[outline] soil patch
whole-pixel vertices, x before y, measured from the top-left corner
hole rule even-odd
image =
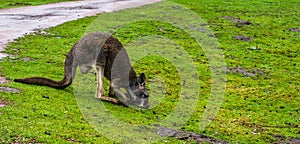
[[[281,135],[273,135],[274,138],[279,139],[276,141],[272,143],[275,144],[283,144],[281,143],[288,144],[299,144],[300,142],[300,138],[286,138],[285,136]]]
[[[14,93],[23,92],[21,90],[13,88],[7,87],[0,87],[0,92],[7,92]]]
[[[9,144],[22,144],[27,143],[32,144],[39,143],[33,138],[28,138],[21,136],[17,136],[19,137],[15,138],[15,140]]]
[[[300,28],[288,28],[289,31],[296,32],[300,32]]]
[[[160,136],[173,137],[174,137],[180,140],[194,140],[198,142],[196,143],[204,143],[202,142],[210,143],[227,144],[229,144],[230,143],[219,140],[216,139],[208,136],[197,134],[192,132],[188,132],[179,130],[174,130],[169,128],[163,127],[158,127],[158,133]]]
[[[19,59],[25,62],[34,61],[36,59],[29,57],[23,57],[25,58],[21,58]]]
[[[10,81],[8,79],[4,77],[0,77],[0,84],[8,83]]]
[[[21,92],[21,90],[13,88],[5,87],[1,87],[0,85],[0,92],[9,92],[14,93]],[[0,84],[4,84],[9,82],[9,80],[8,79],[4,77],[0,77]]]
[[[240,19],[241,18],[236,18],[232,16],[223,16],[222,18],[230,20],[235,23],[237,23],[237,26],[240,27],[243,25],[251,25],[252,23],[252,22]]]
[[[231,73],[238,73],[248,77],[252,77],[261,75],[265,75],[265,72],[263,70],[259,70],[249,69],[238,66],[238,67],[233,68],[225,67],[225,71]]]
[[[234,38],[237,40],[239,40],[247,42],[252,41],[252,38],[251,37],[243,36],[235,36]]]
[[[0,108],[7,106],[8,106],[8,103],[4,101],[4,100],[0,98]]]

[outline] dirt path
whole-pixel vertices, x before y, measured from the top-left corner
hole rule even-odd
[[[3,51],[6,45],[13,40],[26,34],[34,31],[39,29],[43,29],[59,25],[68,21],[74,20],[88,16],[96,15],[96,14],[104,12],[110,12],[130,8],[136,7],[161,1],[162,0],[84,0],[86,1],[67,2],[50,4],[46,5],[36,6],[31,6],[19,8],[7,9],[0,9],[0,52]],[[0,53],[0,59],[7,56],[6,54]]]

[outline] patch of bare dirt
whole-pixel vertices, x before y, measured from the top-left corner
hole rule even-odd
[[[13,88],[7,87],[0,87],[0,92],[7,92],[14,93],[23,92],[21,90]]]
[[[272,143],[275,144],[299,144],[300,142],[300,137],[296,138],[288,138],[282,135],[273,135],[274,138],[279,139],[276,141]]]
[[[8,79],[4,77],[0,77],[0,84],[8,83],[10,81]]]
[[[249,69],[238,66],[238,67],[233,68],[225,67],[225,71],[231,73],[238,73],[248,77],[260,76],[265,75],[265,72],[263,70],[257,69]]]
[[[289,31],[296,32],[300,32],[300,28],[288,28]]]
[[[228,142],[225,142],[221,140],[218,140],[214,138],[207,136],[199,134],[193,133],[194,132],[189,132],[178,130],[174,130],[169,128],[163,127],[158,127],[158,133],[160,136],[169,137],[174,137],[180,140],[194,140],[198,142],[196,143],[201,143],[205,142],[208,143],[229,144]]]
[[[222,18],[230,20],[235,23],[237,23],[237,26],[240,27],[243,25],[251,25],[252,23],[252,22],[240,19],[241,18],[237,18],[232,16],[223,16]]]
[[[7,87],[1,87],[0,85],[0,92],[9,92],[14,93],[21,92],[21,90],[13,88]],[[9,82],[9,80],[5,77],[0,77],[0,84],[4,84]]]
[[[234,38],[237,40],[239,40],[247,42],[252,41],[252,38],[251,37],[243,36],[235,36]]]
[[[29,57],[25,57],[20,60],[23,60],[25,62],[33,61],[34,59]]]
[[[7,106],[8,106],[8,102],[6,102],[2,99],[0,97],[0,108]]]
[[[38,142],[33,138],[28,138],[21,136],[19,136],[16,138],[15,139],[12,143],[11,141],[10,144],[37,144]],[[22,141],[24,142],[21,142]]]

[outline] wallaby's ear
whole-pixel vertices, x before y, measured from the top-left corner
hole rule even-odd
[[[141,73],[141,74],[138,79],[139,84],[142,84],[146,82],[146,77],[144,73]]]

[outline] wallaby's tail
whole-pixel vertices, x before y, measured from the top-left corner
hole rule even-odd
[[[33,77],[29,78],[19,79],[14,79],[15,82],[18,82],[22,83],[38,85],[42,86],[46,86],[58,89],[64,89],[70,85],[71,85],[72,81],[72,79],[70,78],[65,77],[64,79],[60,81],[56,81],[49,79],[41,77]]]
[[[73,51],[74,51],[76,44],[75,44],[66,57],[64,71],[64,79],[60,81],[55,81],[47,78],[39,77],[35,77],[20,79],[14,79],[15,82],[19,82],[21,83],[38,85],[42,86],[46,86],[58,89],[64,89],[70,85],[71,85],[75,75],[77,64],[73,61],[74,55]]]

